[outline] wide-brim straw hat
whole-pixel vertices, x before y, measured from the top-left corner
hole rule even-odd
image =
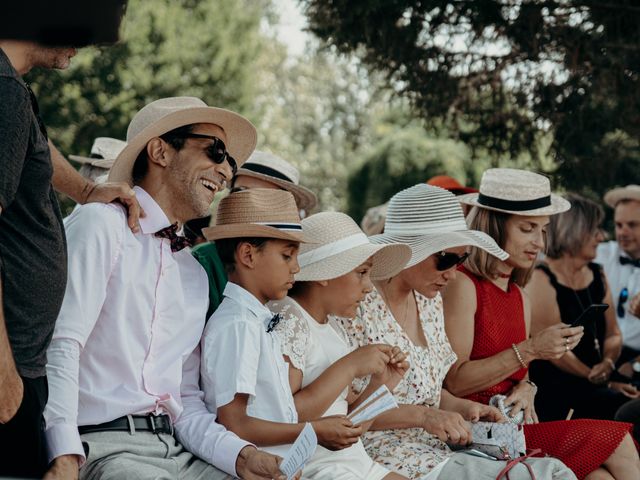
[[[296,204],[292,194],[283,190],[256,188],[237,191],[230,194],[221,200],[217,209],[216,226],[201,229],[204,236],[208,241],[230,238],[257,237],[287,240],[298,242],[306,242],[306,240]]]
[[[111,168],[116,158],[127,145],[125,141],[109,137],[97,137],[92,145],[90,153],[90,157],[75,155],[69,155],[70,159],[82,164],[89,164],[96,167],[107,169]]]
[[[483,232],[468,229],[462,208],[454,194],[442,188],[425,184],[419,184],[402,191],[393,196],[388,205],[384,233],[370,237],[372,242],[381,244],[400,243],[408,244],[412,251],[412,256],[405,268],[416,265],[435,253],[451,248],[469,246],[480,248],[501,260],[505,260],[510,256],[499,247],[493,238]]]
[[[226,149],[240,167],[255,149],[257,138],[257,133],[255,128],[247,119],[236,113],[223,109],[209,106],[200,99],[193,97],[171,97],[154,101],[143,107],[133,118],[127,130],[127,145],[118,156],[111,169],[109,176],[109,181],[119,181],[132,183],[132,170],[137,157],[150,140],[182,126],[201,123],[214,124],[223,129],[226,135]]]
[[[613,189],[607,192],[604,196],[604,200],[606,204],[613,208],[621,201],[626,200],[633,200],[640,201],[640,185],[631,184],[626,186]]]
[[[243,166],[236,174],[236,176],[247,176],[260,179],[274,184],[283,189],[292,193],[299,208],[309,212],[317,205],[317,197],[311,190],[299,185],[300,175],[296,167],[285,160],[273,154],[256,150],[252,153]]]
[[[356,222],[347,215],[339,212],[322,212],[306,218],[302,222],[305,233],[314,243],[301,246],[298,257],[300,271],[295,277],[296,281],[313,281],[330,280],[348,274],[372,256],[372,265],[370,276],[372,280],[380,280],[394,276],[401,271],[411,256],[411,250],[409,246],[403,244],[381,245],[373,244],[358,226]]]
[[[570,209],[571,205],[566,199],[552,193],[549,179],[543,175],[523,170],[504,168],[487,169],[483,174],[478,193],[463,195],[458,197],[458,201],[465,204],[496,211],[523,216],[544,216],[558,214]]]

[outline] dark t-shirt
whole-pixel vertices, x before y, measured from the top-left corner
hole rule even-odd
[[[206,271],[209,283],[209,307],[207,313],[207,321],[223,300],[223,292],[227,283],[227,277],[225,269],[217,251],[215,243],[211,242],[206,242],[195,247],[192,251],[193,255],[203,267]]]
[[[28,89],[3,52],[0,48],[0,207],[0,263],[4,312],[9,339],[20,376],[35,378],[45,374],[46,353],[65,291],[67,262],[65,238],[59,206],[51,182],[53,169],[46,137],[33,110]]]

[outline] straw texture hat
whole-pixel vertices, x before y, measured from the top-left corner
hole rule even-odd
[[[616,207],[617,203],[623,200],[633,200],[640,201],[640,185],[631,184],[624,187],[615,188],[607,192],[604,196],[604,202],[612,208]]]
[[[270,182],[292,193],[299,208],[310,212],[317,204],[317,197],[311,190],[299,185],[300,175],[297,168],[285,160],[273,154],[256,150],[251,155],[243,166],[237,171],[236,176],[247,176],[256,178]]]
[[[216,226],[201,229],[206,240],[215,240],[227,238],[260,237],[305,242],[305,237],[295,201],[292,194],[283,190],[254,188],[233,192],[221,200],[217,208]]]
[[[117,158],[113,165],[109,175],[109,181],[121,181],[131,183],[131,175],[134,163],[140,153],[150,140],[177,128],[187,125],[201,123],[214,124],[220,127],[225,131],[227,139],[225,143],[227,150],[236,161],[239,166],[243,164],[255,148],[257,137],[256,129],[248,120],[236,113],[224,109],[207,106],[201,99],[193,97],[170,97],[151,102],[135,114],[127,130],[127,145]]]
[[[411,256],[411,250],[409,246],[401,244],[379,245],[372,244],[369,239],[348,215],[338,212],[322,212],[306,218],[302,222],[306,236],[314,241],[314,243],[301,246],[298,257],[300,271],[295,277],[297,281],[311,281],[330,280],[346,274],[352,271],[371,257],[373,264],[370,274],[372,280],[377,280],[392,277],[401,271]]]
[[[464,246],[475,246],[504,261],[509,255],[497,245],[493,238],[483,232],[468,229],[462,208],[454,194],[442,188],[424,184],[419,184],[402,191],[393,196],[388,205],[384,233],[370,237],[372,242],[381,244],[404,243],[411,247],[412,256],[405,268],[415,265],[432,255],[448,248]]]
[[[562,197],[551,193],[549,178],[536,173],[523,170],[504,168],[487,169],[483,174],[478,192],[457,197],[461,203],[501,212],[525,216],[542,216],[558,214],[570,209],[570,203]]]
[[[70,159],[83,164],[89,164],[93,166],[106,169],[110,169],[116,158],[126,146],[126,142],[121,140],[109,137],[97,137],[92,145],[89,157],[74,155],[69,155]]]

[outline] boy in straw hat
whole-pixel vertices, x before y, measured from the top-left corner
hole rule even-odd
[[[243,438],[274,453],[284,454],[305,426],[299,422],[296,408],[289,384],[288,369],[283,357],[277,336],[272,332],[280,317],[272,314],[265,305],[269,301],[283,299],[294,282],[294,276],[299,270],[297,259],[299,243],[306,241],[293,194],[282,190],[264,189],[251,189],[232,193],[219,203],[216,226],[203,230],[207,240],[216,240],[221,259],[227,270],[229,280],[224,291],[224,300],[207,323],[202,340],[202,357],[201,380],[207,409],[217,413],[218,421]],[[311,421],[320,443],[333,449],[343,448],[356,442],[363,429],[355,427],[345,417],[332,417]]]
[[[296,276],[296,284],[287,298],[267,304],[272,310],[281,314],[283,319],[274,329],[282,344],[282,350],[289,365],[289,380],[300,419],[316,418],[320,416],[345,415],[364,399],[368,398],[383,382],[392,391],[409,367],[400,348],[381,344],[366,345],[350,351],[345,334],[337,325],[328,323],[331,315],[346,318],[354,318],[361,301],[373,288],[371,281],[390,277],[402,270],[411,255],[410,246],[399,244],[374,246],[349,216],[338,212],[321,212],[302,221],[305,234],[318,243],[302,245],[298,259],[301,269]],[[305,467],[303,474],[305,479],[325,479],[346,478],[356,480],[402,479],[406,477],[391,472],[371,459],[359,438],[356,443],[338,452],[332,452],[320,447]],[[350,386],[355,379],[372,375],[370,384],[358,395],[351,394]]]
[[[232,186],[236,188],[264,188],[285,190],[293,194],[298,209],[308,212],[313,210],[318,202],[314,193],[299,184],[300,175],[297,169],[287,161],[275,155],[266,152],[254,151],[246,162],[238,171],[234,177]],[[208,319],[222,301],[222,296],[227,280],[227,276],[219,256],[215,243],[210,242],[193,249],[193,254],[206,271],[209,281],[209,308],[207,314]]]
[[[48,355],[50,399],[45,412],[48,445],[54,478],[76,478],[79,469],[81,478],[228,478],[224,472],[246,478],[279,478],[278,462],[275,456],[259,451],[220,425],[202,402],[199,387],[199,345],[207,307],[207,282],[205,273],[185,248],[189,243],[177,232],[180,225],[190,218],[206,215],[215,193],[231,178],[235,167],[245,161],[256,144],[256,131],[249,121],[232,112],[207,106],[202,100],[190,97],[157,99],[137,112],[128,128],[127,145],[117,157],[110,172],[110,180],[131,182],[146,216],[140,219],[141,232],[134,234],[126,226],[125,212],[116,204],[82,206],[66,219],[66,233],[72,254],[69,259],[69,282]]]

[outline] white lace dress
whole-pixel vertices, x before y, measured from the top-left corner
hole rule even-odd
[[[411,368],[393,392],[399,404],[423,405],[433,407],[439,407],[442,386],[446,373],[457,358],[447,338],[444,327],[442,300],[439,294],[434,299],[429,299],[415,292],[415,296],[427,346],[418,346],[413,343],[393,317],[379,293],[375,290],[364,299],[356,319],[332,319],[331,322],[341,326],[348,335],[352,348],[373,343],[385,343],[399,346],[408,356]],[[420,428],[367,431],[362,438],[367,452],[376,461],[389,469],[412,479],[425,479],[432,470],[447,459],[453,454],[446,444]],[[365,387],[365,383],[357,385],[358,390]]]
[[[338,333],[338,329],[329,324],[319,324],[292,298],[288,297],[280,301],[268,303],[268,308],[275,313],[279,313],[284,317],[273,332],[279,336],[283,354],[288,356],[293,366],[303,373],[302,386],[304,388],[316,379],[332,364],[350,352],[344,332]],[[337,451],[330,451],[320,446],[303,471],[303,479],[324,480],[378,480],[383,478],[390,472],[373,461],[367,454],[361,441],[358,442],[349,448]],[[348,388],[347,387],[322,416],[347,415],[348,407],[347,399]]]

